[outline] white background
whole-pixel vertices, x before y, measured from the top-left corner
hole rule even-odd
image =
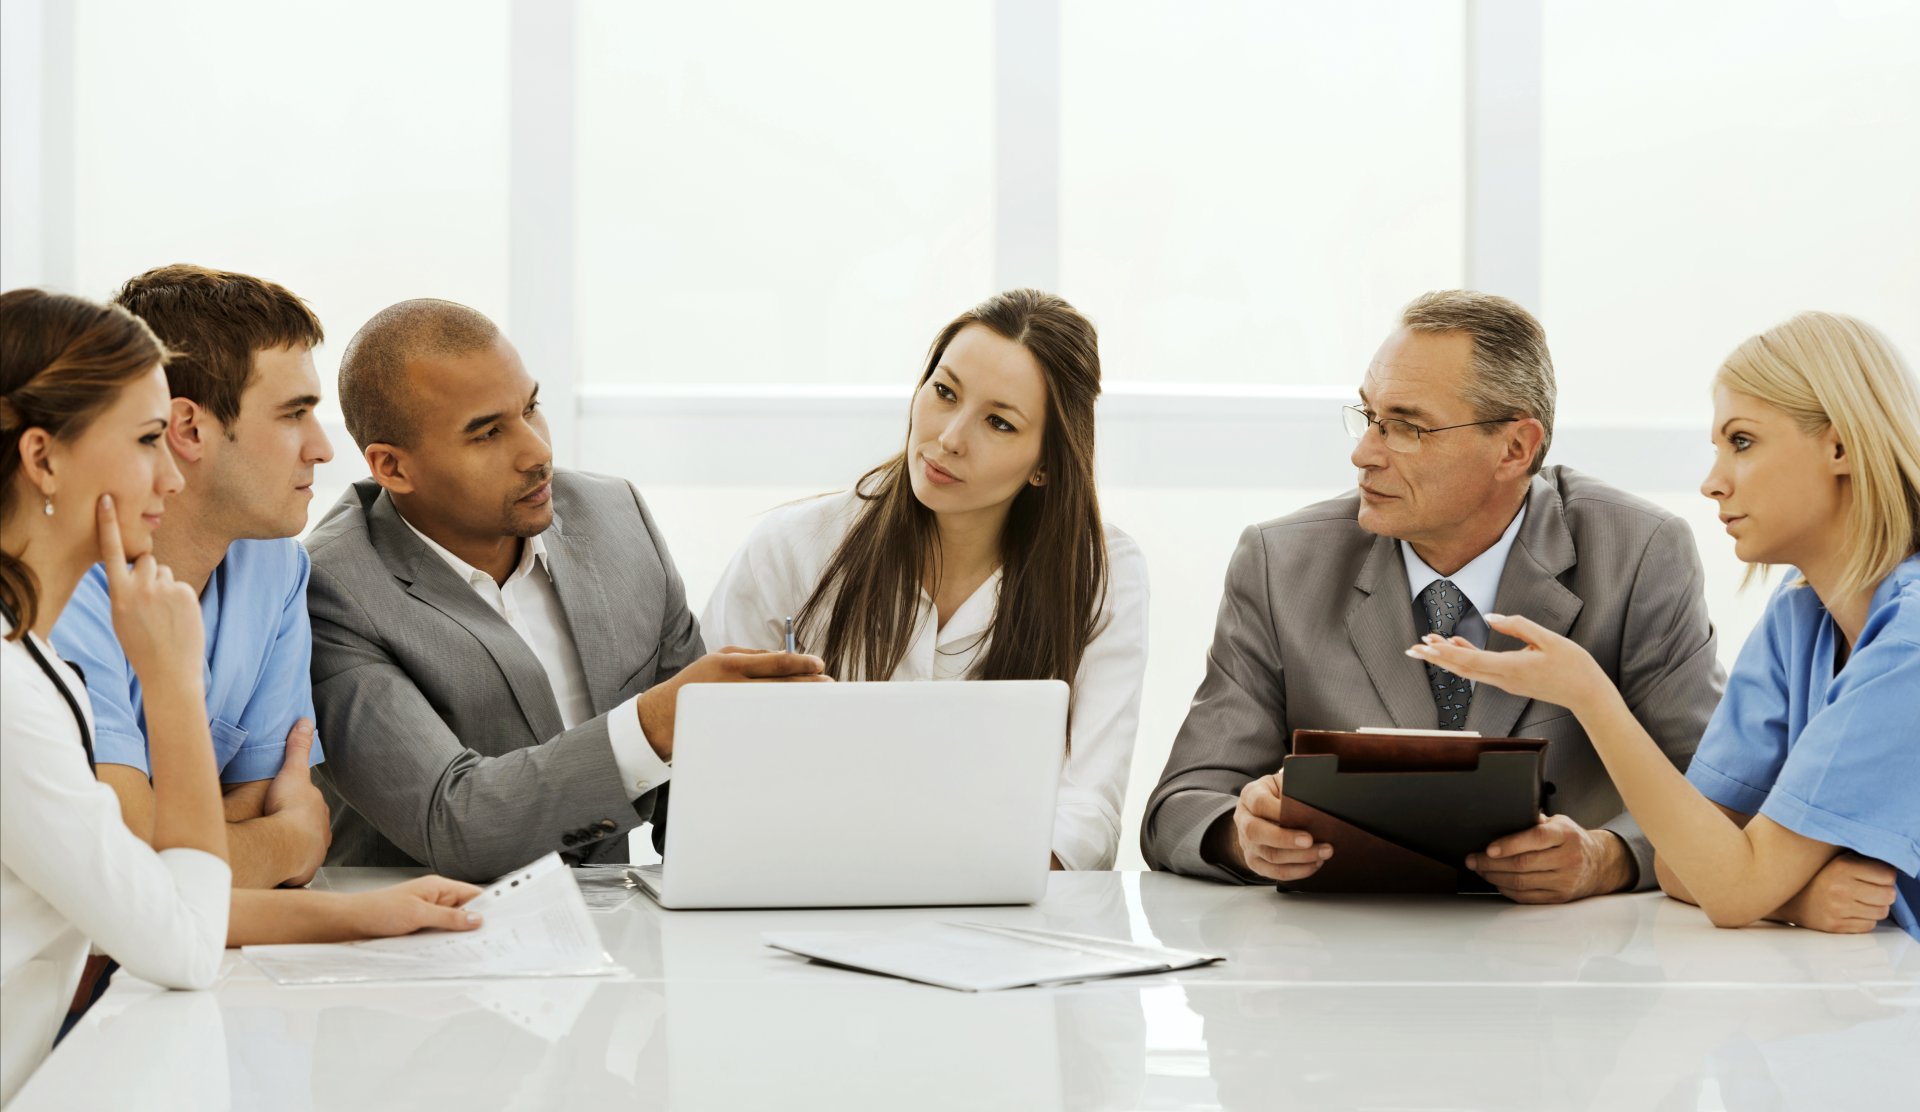
[[[1336,412],[1402,303],[1426,289],[1467,284],[1514,296],[1546,322],[1561,382],[1556,460],[1597,472],[1683,514],[1695,525],[1727,658],[1761,606],[1694,485],[1705,466],[1706,385],[1720,357],[1745,337],[1807,307],[1855,313],[1920,353],[1920,6],[1901,2],[1410,2],[1344,4],[1023,0],[646,3],[430,0],[293,3],[0,0],[0,286],[45,285],[99,297],[147,266],[185,260],[270,276],[307,297],[330,330],[318,362],[329,381],[342,343],[375,309],[408,296],[452,297],[500,319],[545,384],[563,460],[636,480],[666,529],[696,609],[757,513],[785,499],[843,486],[898,443],[908,388],[929,340],[952,315],[997,288],[1026,282],[1055,288],[1100,325],[1109,397],[1102,403],[1101,492],[1108,517],[1142,542],[1153,572],[1151,656],[1121,864],[1137,866],[1137,818],[1200,674],[1226,559],[1241,529],[1349,484]],[[321,505],[363,470],[338,423]]]

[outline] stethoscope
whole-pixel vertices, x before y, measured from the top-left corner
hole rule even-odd
[[[90,769],[94,766],[94,754],[91,739],[91,734],[85,715],[72,691],[40,650],[30,630],[21,630],[21,640],[40,669],[59,691],[69,707],[79,731]],[[15,628],[19,628],[19,620],[9,607],[0,602],[0,611]],[[78,667],[68,663],[77,673]]]

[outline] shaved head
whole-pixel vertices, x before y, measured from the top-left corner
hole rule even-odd
[[[415,401],[407,379],[407,366],[416,360],[462,356],[490,348],[501,338],[500,328],[478,311],[454,302],[435,299],[417,299],[399,302],[377,313],[350,339],[341,359],[338,384],[340,401],[348,430],[361,450],[379,442],[402,447],[410,445],[414,434]]]

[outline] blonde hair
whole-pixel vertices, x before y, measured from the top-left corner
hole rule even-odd
[[[1745,341],[1726,358],[1715,382],[1786,412],[1804,433],[1817,436],[1832,427],[1850,462],[1852,497],[1846,531],[1853,547],[1836,588],[1843,596],[1874,589],[1898,564],[1920,548],[1920,385],[1890,341],[1874,327],[1849,316],[1810,311]]]

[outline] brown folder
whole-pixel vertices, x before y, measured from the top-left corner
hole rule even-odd
[[[1291,753],[1283,762],[1281,826],[1303,830],[1336,850],[1312,877],[1278,885],[1282,891],[1396,893],[1489,892],[1492,887],[1464,865],[1466,855],[1482,851],[1492,840],[1533,826],[1552,787],[1543,781],[1545,739],[1471,737],[1446,731],[1415,735],[1296,730]]]

